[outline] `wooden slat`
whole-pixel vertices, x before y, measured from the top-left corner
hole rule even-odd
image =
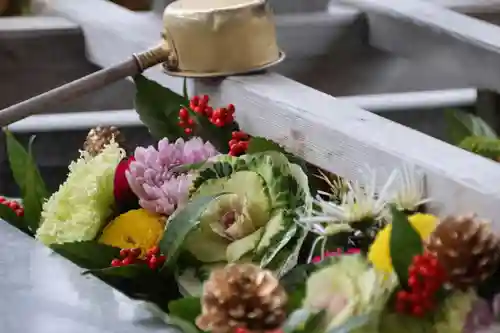
[[[85,55],[85,47],[84,38],[81,30],[77,24],[60,17],[19,17],[15,18],[0,18],[0,108],[6,107],[83,76],[95,71],[97,67],[89,62]],[[49,113],[53,112],[125,108],[132,107],[133,86],[127,82],[120,82],[90,95],[79,98],[63,107],[59,106],[47,109]]]
[[[412,57],[423,57],[433,53],[448,56],[450,66],[455,66],[456,70],[464,73],[472,85],[482,88],[489,88],[500,92],[500,27],[461,14],[429,2],[416,0],[343,0],[344,3],[353,5],[369,12],[370,43],[375,47],[401,55]]]
[[[197,92],[210,94],[216,106],[234,102],[237,108],[237,117],[243,128],[253,135],[261,135],[282,143],[291,151],[312,163],[350,179],[360,179],[360,171],[367,165],[377,169],[391,170],[405,163],[412,163],[426,171],[428,192],[431,197],[436,200],[432,210],[440,214],[474,211],[488,218],[496,218],[500,213],[500,169],[496,163],[472,154],[395,123],[275,74],[267,74],[245,77],[232,77],[220,82],[197,81],[195,87]],[[500,229],[500,222],[495,226]]]

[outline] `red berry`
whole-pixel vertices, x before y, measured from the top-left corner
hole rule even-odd
[[[209,97],[208,95],[204,95],[203,94],[202,99],[201,101],[205,104],[207,104],[209,101]]]
[[[194,120],[190,118],[187,120],[187,124],[191,126],[194,125]]]
[[[187,125],[188,124],[184,121],[182,120],[178,122],[178,125],[181,127],[186,127]]]
[[[158,266],[158,258],[156,256],[152,256],[149,260],[148,263],[148,267],[149,265],[150,269],[154,269],[153,270],[157,268]]]
[[[244,152],[245,151],[248,149],[249,143],[248,141],[240,141],[239,143],[241,146]]]
[[[225,122],[226,124],[230,124],[234,121],[234,117],[230,114],[228,114],[225,118]]]
[[[130,250],[128,249],[122,249],[120,252],[120,257],[124,258],[129,256],[130,252]]]
[[[412,310],[412,314],[415,316],[420,317],[424,314],[424,310],[422,306],[418,305],[414,306]]]
[[[185,128],[184,130],[185,134],[189,135],[192,134],[193,130],[190,128]]]
[[[204,108],[199,106],[197,106],[192,110],[195,112],[199,114],[203,114]]]
[[[223,127],[225,125],[222,119],[218,118],[217,118],[214,123],[217,127]]]
[[[232,138],[236,139],[237,140],[244,140],[248,139],[248,134],[242,131],[233,131],[232,134]]]
[[[215,109],[212,113],[212,118],[214,122],[220,118],[221,118],[222,114],[222,110],[219,108]]]
[[[209,106],[208,105],[205,109],[205,115],[208,117],[212,117],[213,112],[213,108]]]
[[[17,202],[13,201],[11,201],[6,205],[13,210],[16,210],[18,206]]]
[[[231,140],[230,140],[228,144],[229,146],[230,147],[231,147],[238,143],[238,141],[234,139],[233,139]]]
[[[162,267],[166,260],[166,256],[164,255],[160,255],[162,256],[157,257],[158,265],[158,266]]]
[[[235,111],[235,106],[233,104],[229,104],[227,107],[228,112],[231,114],[233,114]]]
[[[397,297],[398,301],[408,301],[410,297],[410,294],[406,291],[401,291],[397,293]]]
[[[136,258],[140,256],[142,252],[140,248],[134,248],[130,250],[130,256],[134,258]]]
[[[15,212],[18,217],[20,217],[24,216],[24,209],[20,208],[18,208]]]
[[[135,261],[135,259],[131,257],[128,257],[126,258],[121,261],[122,265],[126,266],[127,265],[133,264]]]
[[[2,203],[6,202],[6,198],[4,197],[0,197],[0,203]]]
[[[198,104],[200,100],[199,96],[194,96],[191,100],[191,102],[195,104],[195,105],[199,105]]]
[[[181,108],[179,112],[179,117],[184,120],[185,120],[189,118],[189,113],[187,109],[185,108]]]
[[[122,261],[118,259],[113,259],[111,263],[111,266],[114,267],[118,267],[122,265]]]

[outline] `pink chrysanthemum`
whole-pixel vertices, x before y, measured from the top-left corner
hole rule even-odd
[[[215,148],[208,142],[204,142],[201,138],[195,137],[185,141],[181,138],[172,143],[166,138],[158,142],[158,150],[152,146],[136,148],[134,155],[135,161],[130,163],[129,169],[126,173],[127,179],[132,190],[139,198],[139,203],[144,209],[161,214],[169,215],[173,213],[176,208],[183,205],[186,202],[193,175],[189,173],[179,174],[172,172],[172,169],[180,165],[197,163],[202,162],[218,154]]]

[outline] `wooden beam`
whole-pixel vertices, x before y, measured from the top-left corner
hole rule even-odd
[[[15,17],[0,19],[0,109],[19,102],[95,71],[97,67],[89,62],[85,55],[85,48],[84,37],[81,30],[77,24],[61,17]],[[133,85],[127,82],[120,82],[92,94],[78,99],[62,106],[52,107],[45,111],[49,113],[88,110],[132,108],[133,98]]]
[[[500,27],[461,14],[429,2],[416,0],[343,0],[344,3],[352,5],[368,12],[371,45],[398,55],[410,57],[422,57],[431,54],[448,57],[450,66],[454,66],[458,71],[462,71],[472,86],[500,91]]]
[[[428,193],[435,201],[433,211],[439,214],[456,213],[474,211],[488,218],[495,218],[500,215],[500,186],[500,167],[495,163],[395,123],[275,74],[267,74],[245,77],[230,77],[221,82],[209,81],[197,81],[195,87],[197,93],[209,93],[215,105],[235,103],[237,110],[237,117],[244,130],[253,135],[260,135],[282,143],[287,149],[314,164],[350,179],[360,179],[362,168],[367,165],[373,168],[387,170],[399,167],[404,163],[412,163],[426,172]],[[500,230],[500,221],[496,226]]]
[[[495,12],[500,12],[500,0],[426,0],[438,5],[440,5],[459,12],[469,14],[483,14]]]

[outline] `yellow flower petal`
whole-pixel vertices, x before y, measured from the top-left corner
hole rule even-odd
[[[387,274],[391,274],[393,270],[390,254],[390,236],[392,228],[392,224],[389,224],[379,232],[370,248],[368,255],[368,258],[377,270]],[[439,219],[434,215],[417,213],[409,217],[409,222],[418,233],[423,240],[427,239],[436,227]]]
[[[157,245],[163,235],[165,223],[162,216],[147,211],[143,209],[138,209],[129,211],[119,216],[107,225],[99,239],[100,243],[121,248],[140,248],[143,254],[149,249]]]

